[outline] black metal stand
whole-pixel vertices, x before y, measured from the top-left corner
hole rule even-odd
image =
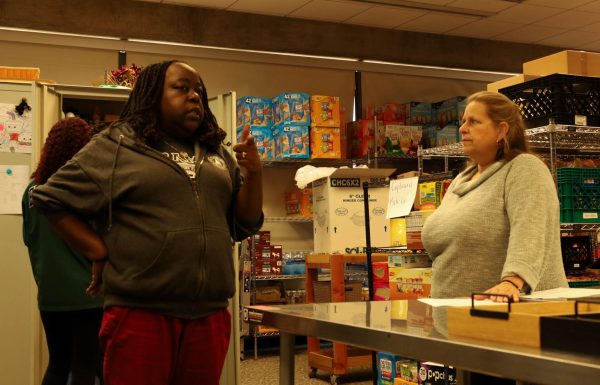
[[[367,281],[369,292],[369,301],[373,301],[374,297],[372,255],[371,239],[370,235],[369,194],[369,182],[363,182],[363,196],[364,208],[365,224],[366,246],[366,250],[367,268],[368,272],[367,277]],[[377,352],[372,351],[372,377],[373,385],[377,385],[378,381],[377,370]]]

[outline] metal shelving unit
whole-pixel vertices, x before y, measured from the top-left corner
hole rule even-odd
[[[283,217],[265,217],[264,220],[265,223],[290,222],[301,222],[312,223],[313,219],[312,217],[291,217],[285,216]]]

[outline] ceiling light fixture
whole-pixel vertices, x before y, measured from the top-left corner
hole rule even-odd
[[[471,16],[484,17],[488,17],[496,14],[492,12],[473,9],[455,7],[421,3],[416,1],[396,0],[349,0],[355,2],[356,2],[390,6],[403,8],[437,12],[442,13]]]
[[[517,74],[515,73],[492,71],[479,70],[460,68],[443,67],[439,66],[421,65],[408,64],[404,63],[391,62],[375,60],[370,60],[362,60],[363,63],[367,63],[383,65],[399,66],[411,68],[415,68],[428,69],[449,71],[464,72],[468,72],[482,74],[498,75],[513,76]]]

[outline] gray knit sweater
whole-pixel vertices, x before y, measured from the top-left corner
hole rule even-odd
[[[433,261],[432,298],[445,298],[470,296],[472,292],[482,292],[494,286],[505,276],[517,275],[524,279],[532,290],[543,290],[558,287],[566,287],[567,283],[562,262],[560,242],[559,205],[555,185],[548,169],[542,161],[530,154],[521,154],[509,162],[500,161],[491,165],[474,181],[469,180],[477,170],[476,165],[470,166],[453,181],[439,208],[427,219],[422,232],[422,240]]]

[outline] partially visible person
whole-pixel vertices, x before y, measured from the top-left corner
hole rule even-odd
[[[259,155],[252,136],[245,130],[239,144],[233,147],[234,157],[223,144],[226,134],[219,126],[209,107],[206,88],[198,72],[187,64],[174,60],[149,65],[143,69],[117,122],[101,132],[67,165],[31,194],[35,205],[46,211],[61,234],[84,250],[90,250],[98,268],[92,288],[100,277],[100,262],[106,262],[102,276],[105,311],[100,334],[101,345],[105,348],[104,377],[105,385],[167,385],[218,384],[228,347],[231,327],[227,300],[234,295],[236,274],[233,265],[233,240],[240,240],[258,231],[262,224],[262,169]],[[79,216],[93,218],[102,225],[94,235]],[[98,252],[102,245],[107,246],[104,255]]]
[[[99,372],[99,356],[98,337],[102,316],[103,299],[98,296],[93,298],[85,294],[92,275],[92,263],[79,252],[68,245],[56,232],[43,214],[31,205],[29,194],[37,186],[42,185],[77,152],[89,142],[92,130],[84,120],[77,118],[68,118],[59,121],[50,130],[44,145],[39,163],[25,192],[22,201],[23,223],[23,239],[28,250],[35,281],[38,287],[38,305],[47,341],[49,356],[49,363],[42,381],[42,385],[66,385],[70,374],[72,385],[93,385]]]
[[[476,292],[492,294],[491,299],[498,302],[519,301],[520,293],[568,286],[562,262],[560,239],[560,216],[558,196],[550,171],[540,159],[529,152],[524,131],[525,127],[518,106],[501,93],[479,92],[469,96],[460,131],[465,154],[470,157],[470,165],[453,180],[440,206],[425,222],[422,232],[423,243],[433,261],[432,297],[439,298],[464,297]],[[486,296],[476,296],[480,300]],[[492,295],[501,294],[509,297]]]

